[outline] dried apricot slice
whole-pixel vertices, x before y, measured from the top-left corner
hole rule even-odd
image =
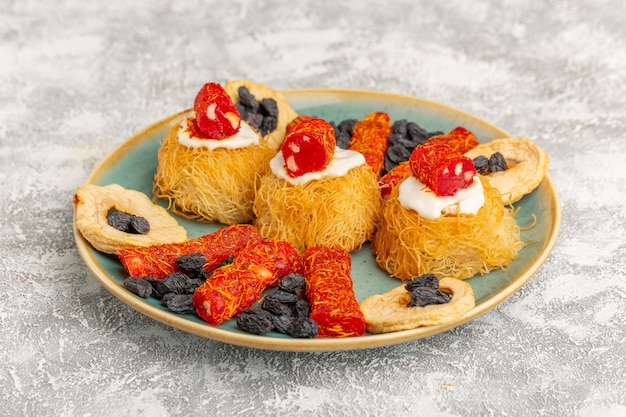
[[[405,285],[398,286],[386,293],[373,295],[367,298],[361,303],[360,307],[365,317],[368,333],[384,333],[412,329],[420,327],[446,323],[457,319],[461,317],[475,306],[475,300],[472,288],[469,284],[461,280],[453,278],[442,278],[439,282],[439,290],[451,294],[452,298],[448,303],[428,305],[423,307],[407,307],[410,300],[410,292],[406,290]]]
[[[499,191],[505,204],[510,204],[518,201],[525,195],[531,192],[541,183],[547,172],[549,160],[547,153],[530,139],[526,138],[499,138],[479,145],[464,154],[467,157],[473,159],[479,156],[484,156],[488,158],[497,151],[504,156],[507,164],[507,169],[503,171],[493,172],[485,176],[490,184]]]
[[[149,246],[157,244],[180,242],[187,239],[187,232],[164,208],[155,204],[144,194],[138,191],[126,189],[118,184],[112,184],[105,186],[100,186],[93,184],[88,184],[78,188],[73,198],[75,214],[76,227],[85,239],[97,250],[106,253],[115,254],[121,249],[126,247]],[[123,232],[109,225],[106,214],[112,209],[143,217],[150,223],[150,230],[145,234],[134,234]]]

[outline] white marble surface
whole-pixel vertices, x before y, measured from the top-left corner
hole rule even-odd
[[[626,6],[622,0],[476,1],[416,2],[336,1],[109,1],[105,2],[0,0],[0,184],[1,190],[0,267],[0,416],[262,415],[299,416],[462,416],[513,415],[626,416],[626,256],[626,25]],[[518,136],[530,136],[551,154],[550,172],[563,204],[561,237],[546,264],[523,289],[495,309],[457,329],[429,338],[384,348],[326,353],[286,353],[235,347],[183,333],[142,316],[113,297],[88,273],[73,244],[71,197],[98,161],[135,131],[187,107],[201,83],[225,80],[247,77],[279,89],[330,87],[382,90],[426,98],[466,110]]]

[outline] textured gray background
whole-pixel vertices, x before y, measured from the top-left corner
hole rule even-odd
[[[440,416],[527,415],[626,416],[625,258],[626,200],[626,7],[622,0],[602,0],[394,2],[384,8],[379,1],[153,1],[138,2],[115,0],[105,2],[0,0],[0,251],[0,401],[0,415],[93,416],[169,415]],[[330,87],[382,90],[426,98],[461,108],[519,136],[531,137],[551,154],[550,172],[563,204],[562,232],[551,258],[527,285],[497,308],[460,328],[423,340],[369,350],[317,354],[270,352],[226,345],[171,329],[128,308],[102,288],[87,270],[73,246],[71,196],[100,159],[141,128],[188,107],[199,86],[208,81],[222,82],[246,77],[279,89]]]

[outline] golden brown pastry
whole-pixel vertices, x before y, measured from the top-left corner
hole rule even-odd
[[[442,324],[459,319],[461,317],[475,306],[475,301],[473,291],[470,285],[463,281],[451,278],[444,278],[439,281],[439,290],[451,295],[451,300],[444,304],[434,304],[421,307],[417,306],[411,307],[406,306],[410,300],[410,294],[402,284],[386,293],[373,295],[364,300],[360,305],[365,318],[368,333],[382,333],[413,329],[418,327]]]

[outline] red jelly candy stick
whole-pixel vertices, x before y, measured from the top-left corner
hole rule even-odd
[[[287,124],[285,132],[285,136],[289,135],[289,133],[295,129],[298,125],[305,121],[313,119],[315,117],[308,115],[298,115],[297,117],[292,120]]]
[[[317,172],[323,170],[330,162],[334,156],[336,141],[334,130],[332,126],[326,121],[320,118],[312,118],[302,117],[299,122],[291,124],[286,130],[286,136],[282,145],[281,151],[285,160],[285,167],[289,176],[293,178],[298,177],[309,172]]]
[[[206,255],[207,261],[204,267],[207,272],[211,271],[227,258],[236,255],[250,244],[261,239],[259,231],[255,226],[242,224],[222,227],[215,232],[179,243],[155,245],[147,247],[131,247],[120,250],[118,256],[120,261],[130,276],[142,278],[150,276],[159,279],[165,278],[168,274],[180,270],[176,264],[176,257],[197,253]]]
[[[478,145],[479,143],[475,135],[468,130],[460,126],[457,126],[448,133],[431,137],[427,142],[428,144],[442,143],[447,144],[453,151],[463,154],[467,152]]]
[[[363,155],[375,174],[379,175],[384,166],[384,159],[385,153],[388,147],[388,138],[392,128],[389,115],[384,112],[374,112],[369,114],[363,119],[359,121],[355,124],[349,145],[349,149],[359,152]]]
[[[448,196],[453,195],[459,190],[467,187],[471,184],[476,173],[472,160],[454,151],[447,144],[431,144],[427,143],[416,147],[412,153],[409,159],[411,171],[418,180],[430,188],[433,192],[439,196]]]
[[[196,116],[195,120],[195,124],[200,137],[211,139],[223,139],[232,136],[238,132],[240,127],[241,118],[239,113],[231,99],[222,86],[216,83],[207,83],[198,92],[194,102],[194,108]]]
[[[337,337],[360,336],[364,334],[366,326],[363,314],[355,297],[352,280],[350,275],[351,267],[350,253],[344,250],[325,247],[309,247],[305,253],[304,258],[304,274],[307,284],[306,290],[311,307],[310,318],[318,322],[318,337]]]
[[[408,161],[406,161],[397,165],[379,179],[379,184],[382,198],[385,198],[389,196],[394,187],[398,184],[405,178],[411,174],[411,169]]]
[[[234,258],[234,262],[216,270],[210,278],[195,291],[192,297],[193,304],[200,317],[210,324],[217,325],[233,317],[253,305],[267,287],[276,285],[279,279],[290,273],[301,272],[302,263],[298,253],[287,241],[262,240],[252,244],[244,251]]]

